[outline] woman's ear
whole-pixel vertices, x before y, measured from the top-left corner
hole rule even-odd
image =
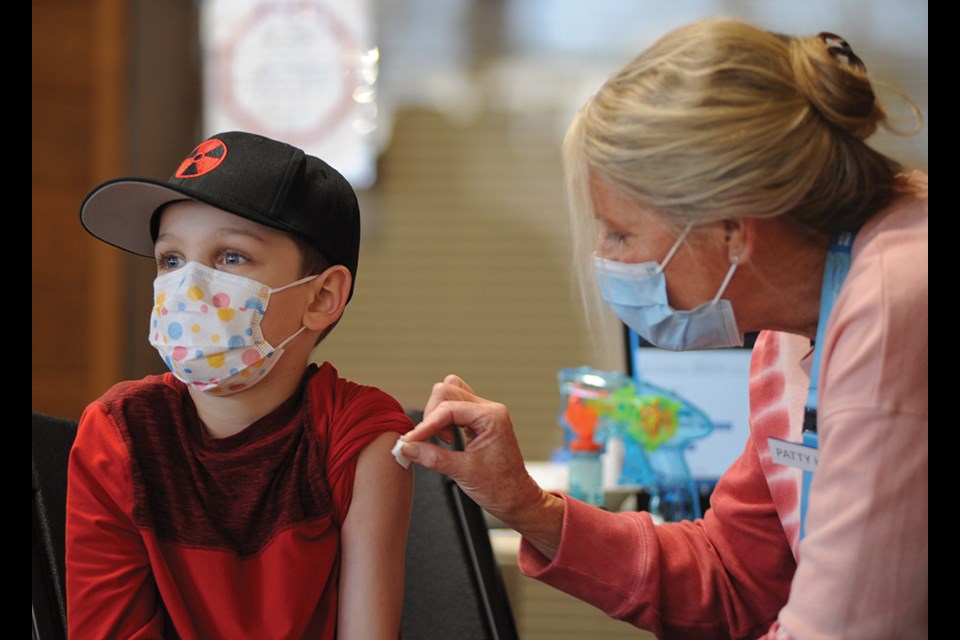
[[[736,262],[740,265],[747,263],[753,255],[756,232],[756,219],[743,217],[724,219],[725,239],[728,259],[731,263]]]
[[[328,268],[309,283],[312,296],[304,312],[303,325],[312,331],[322,331],[339,319],[347,302],[352,282],[352,277],[348,269],[342,265],[335,265]]]

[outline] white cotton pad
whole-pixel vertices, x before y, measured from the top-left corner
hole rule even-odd
[[[404,443],[401,437],[396,443],[392,449],[391,453],[395,458],[398,463],[405,468],[409,468],[411,461],[401,454],[401,449]]]

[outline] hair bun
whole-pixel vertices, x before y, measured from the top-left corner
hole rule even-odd
[[[820,32],[817,36],[823,43],[827,49],[828,53],[843,64],[852,66],[862,72],[866,72],[866,66],[859,57],[855,54],[847,41],[835,34],[828,32]]]
[[[798,89],[817,111],[827,120],[861,140],[871,136],[887,116],[880,105],[866,72],[866,66],[854,52],[848,42],[841,37],[829,32],[821,32],[817,36],[792,40],[791,61]]]

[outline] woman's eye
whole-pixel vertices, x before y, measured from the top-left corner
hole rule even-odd
[[[616,232],[611,230],[606,230],[604,236],[604,240],[608,243],[622,244],[627,241],[627,236],[621,233]]]

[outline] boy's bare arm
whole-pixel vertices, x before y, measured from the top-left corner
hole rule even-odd
[[[396,463],[390,452],[397,438],[397,433],[389,432],[380,435],[361,452],[357,463],[350,509],[343,526],[338,637],[342,640],[387,638],[394,640],[398,639],[402,613],[406,544],[412,505],[413,483],[412,469],[405,469]]]

